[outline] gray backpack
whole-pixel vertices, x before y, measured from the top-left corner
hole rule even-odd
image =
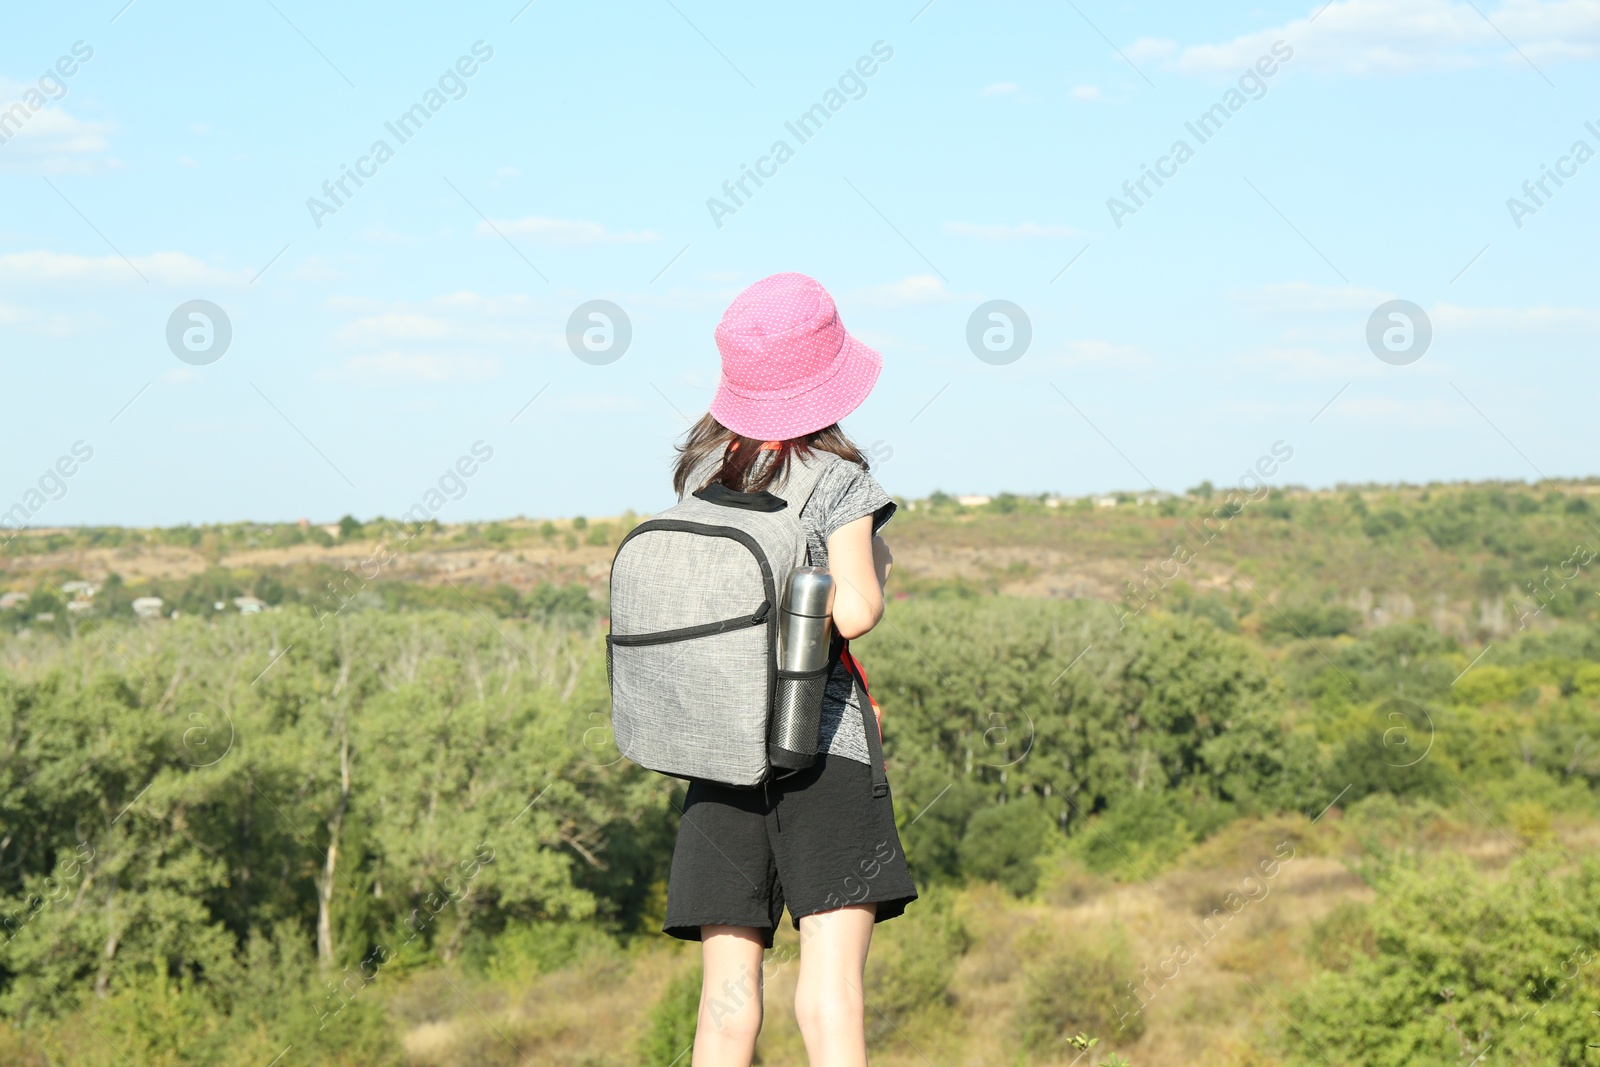
[[[799,516],[828,466],[846,459],[815,450],[804,458],[792,452],[784,481],[769,492],[743,493],[712,483],[633,529],[619,546],[611,570],[611,632],[607,638],[607,662],[612,698],[612,728],[620,752],[638,765],[674,776],[754,788],[769,779],[768,729],[778,677],[778,599],[791,569],[807,564],[807,538]],[[868,736],[878,778],[882,770],[875,719]],[[701,468],[689,485],[708,478],[715,468]]]

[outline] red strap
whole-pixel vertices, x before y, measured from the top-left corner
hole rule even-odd
[[[849,649],[848,641],[846,639],[840,654],[840,659],[856,677],[871,706],[879,732],[880,746],[882,742],[881,707],[872,696],[869,689],[865,673],[859,662],[852,654]]]
[[[868,688],[868,683],[864,670],[859,663],[853,656],[846,641],[841,652],[841,659],[857,676],[864,690]]]

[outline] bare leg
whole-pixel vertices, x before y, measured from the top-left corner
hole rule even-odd
[[[812,1067],[866,1067],[863,982],[865,965],[875,917],[876,903],[866,903],[801,918],[801,962],[795,1002],[796,1015]]]
[[[731,926],[702,926],[703,983],[691,1067],[750,1067],[762,1021],[762,974],[763,932],[757,929]]]

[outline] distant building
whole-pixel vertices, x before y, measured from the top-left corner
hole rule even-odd
[[[9,610],[22,604],[29,599],[29,594],[21,592],[8,592],[0,596],[0,611]]]
[[[67,605],[67,610],[71,613],[77,615],[84,615],[93,611],[94,607],[93,601],[87,597],[78,597],[71,601]]]
[[[141,618],[157,618],[161,616],[163,604],[162,598],[153,596],[133,598],[131,605],[135,615]]]
[[[253,596],[242,596],[233,598],[233,604],[237,607],[241,614],[251,614],[258,613],[266,606],[265,602]]]
[[[992,497],[988,495],[960,495],[956,497],[957,503],[966,507],[977,507],[986,505],[991,502]]]
[[[1044,504],[1050,508],[1058,508],[1064,504],[1063,498],[1053,496],[1045,497]]]
[[[1116,507],[1117,501],[1115,497],[1106,496],[1095,498],[1094,503],[1096,507],[1103,508]]]
[[[64,594],[80,596],[84,598],[92,598],[100,587],[95,583],[79,580],[72,580],[61,584],[60,589]]]

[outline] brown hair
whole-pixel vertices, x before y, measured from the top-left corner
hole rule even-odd
[[[787,472],[790,456],[798,451],[803,456],[814,450],[833,453],[868,470],[867,459],[836,423],[801,437],[780,442],[775,461],[758,467],[756,462],[763,454],[761,440],[744,437],[725,427],[708,412],[699,419],[676,448],[678,455],[674,471],[674,490],[680,497],[689,489],[699,490],[702,486],[688,486],[690,475],[708,459],[720,455],[722,463],[705,484],[719,483],[734,491],[759,492],[780,481]]]

